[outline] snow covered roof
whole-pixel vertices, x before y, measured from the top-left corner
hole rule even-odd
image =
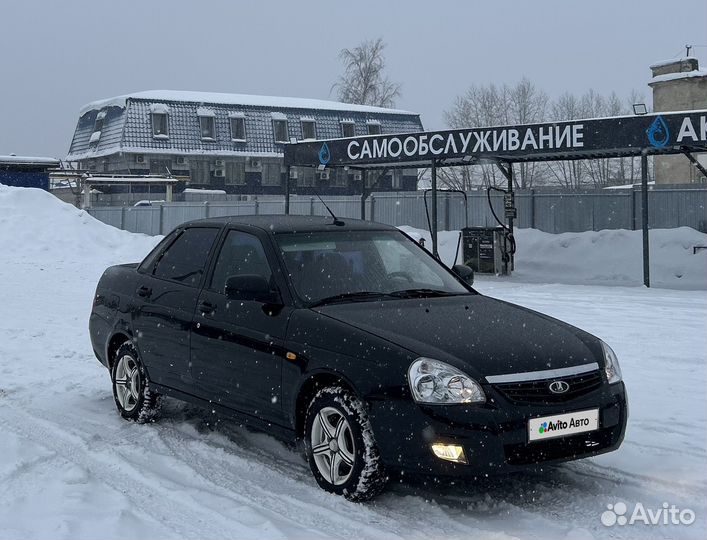
[[[373,107],[363,107],[309,100],[247,96],[250,100],[228,94],[176,92],[143,92],[137,94],[95,102],[80,115],[67,157],[68,161],[82,161],[121,153],[189,155],[283,157],[283,143],[275,141],[273,120],[287,120],[288,139],[304,140],[302,119],[310,119],[316,122],[317,138],[331,139],[343,136],[341,122],[352,123],[355,136],[367,135],[370,123],[379,122],[382,133],[401,133],[422,131],[423,127],[417,114]],[[154,135],[151,114],[159,111],[168,113],[168,133]],[[205,116],[214,117],[214,138],[203,139],[198,118]],[[233,139],[231,118],[244,118],[246,138]],[[99,136],[92,135],[96,132],[95,118],[98,114],[106,114]],[[255,106],[257,102],[287,104],[288,107],[269,105]],[[328,108],[311,108],[322,103],[334,104]],[[308,105],[302,108],[290,108],[296,104]],[[223,96],[224,103],[213,103]],[[178,101],[169,100],[178,97],[186,98]],[[356,108],[368,112],[357,112]],[[343,109],[335,110],[334,105]]]
[[[338,111],[417,115],[417,113],[401,110],[315,99],[238,94],[172,90],[152,90],[128,94],[92,102],[84,106],[80,111],[80,117],[90,111],[110,107],[116,107],[125,108],[128,99],[153,101],[184,102],[203,104],[238,105],[273,108],[316,109]]]
[[[20,165],[42,165],[50,167],[55,167],[60,165],[60,160],[55,158],[9,155],[0,155],[0,165],[11,165],[15,164]]]
[[[698,77],[707,77],[707,70],[703,69],[691,70],[693,71],[668,73],[660,75],[655,76],[649,81],[649,85],[656,83],[665,82],[675,80],[691,78]]]
[[[675,58],[658,62],[655,63],[649,66],[650,69],[654,69],[664,67],[672,64],[691,61],[698,62],[698,58],[690,56],[692,57]]]

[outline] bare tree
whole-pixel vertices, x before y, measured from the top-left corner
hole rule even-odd
[[[382,38],[369,41],[364,41],[359,45],[351,49],[342,49],[339,56],[344,65],[344,73],[331,89],[337,89],[338,97],[342,102],[383,107],[392,107],[395,103],[395,99],[401,95],[401,88],[399,84],[391,82],[384,74],[385,61],[383,53],[386,46]]]
[[[584,183],[585,172],[579,161],[557,161],[548,164],[548,170],[550,174],[550,183],[558,184],[562,187],[573,189],[580,189]],[[569,93],[564,93],[551,105],[550,114],[552,120],[561,121],[577,119],[583,117],[583,112],[582,101],[574,95]]]
[[[546,113],[548,98],[546,94],[540,90],[527,78],[523,79],[513,86],[503,85],[472,86],[461,96],[456,99],[452,108],[444,113],[448,125],[453,128],[458,128],[529,123],[542,121]],[[445,175],[444,182],[459,189],[468,189],[472,184],[493,185],[505,185],[506,179],[496,166],[491,164],[482,164],[465,167],[457,167],[449,170]],[[519,173],[516,178],[516,186],[523,188],[531,188],[541,172],[543,166],[536,164],[521,164],[517,169]]]
[[[509,123],[516,124],[525,124],[545,121],[548,102],[548,97],[545,92],[537,88],[531,81],[524,77],[519,83],[507,89],[508,99]],[[528,189],[532,188],[543,172],[544,165],[537,163],[519,163],[516,185],[522,189]]]

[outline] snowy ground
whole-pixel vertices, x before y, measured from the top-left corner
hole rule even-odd
[[[419,483],[396,485],[373,503],[359,506],[318,490],[301,456],[267,436],[247,431],[226,420],[215,427],[208,413],[170,401],[161,423],[144,427],[124,422],[115,414],[107,371],[92,356],[87,333],[87,319],[95,283],[106,265],[139,259],[157,240],[118,231],[40,193],[0,188],[0,292],[4,300],[0,305],[0,538],[512,538],[704,538],[707,534],[707,342],[707,300],[703,291],[530,283],[479,277],[476,284],[483,293],[522,304],[581,326],[608,341],[619,355],[629,393],[631,414],[625,443],[618,452],[541,471],[441,488],[429,488]],[[689,526],[603,526],[599,518],[606,506],[621,501],[657,509],[665,502],[695,511],[697,521]]]

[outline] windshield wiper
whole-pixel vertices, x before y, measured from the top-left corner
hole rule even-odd
[[[463,292],[457,292],[459,293],[427,288],[413,288],[409,289],[401,290],[389,293],[390,296],[401,298],[421,298],[436,297],[453,296],[461,294],[468,294]]]
[[[310,308],[333,303],[352,301],[365,301],[379,298],[390,297],[391,295],[382,292],[364,291],[355,292],[343,293],[320,299],[309,305]]]

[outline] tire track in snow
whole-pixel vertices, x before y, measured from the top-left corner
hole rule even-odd
[[[139,510],[146,512],[171,529],[177,537],[204,538],[229,538],[234,536],[234,528],[241,534],[244,524],[251,530],[244,536],[251,537],[256,533],[268,537],[288,537],[300,527],[280,514],[243,504],[249,501],[232,492],[229,498],[232,505],[228,507],[229,516],[212,512],[205,513],[204,503],[198,500],[198,495],[181,490],[180,486],[167,477],[159,477],[160,482],[155,484],[150,481],[155,475],[135,467],[108,445],[99,452],[90,452],[84,439],[74,431],[70,433],[48,420],[14,407],[4,407],[0,414],[0,422],[4,428],[46,449],[47,441],[51,441],[51,448],[58,456],[87,470],[91,475],[116,491],[125,493],[127,485],[131,486],[129,495]],[[301,530],[299,536],[313,537],[319,536],[314,530]],[[188,497],[178,495],[186,493]],[[174,521],[179,516],[179,523]],[[204,493],[203,487],[198,490]],[[258,514],[260,519],[254,518]]]

